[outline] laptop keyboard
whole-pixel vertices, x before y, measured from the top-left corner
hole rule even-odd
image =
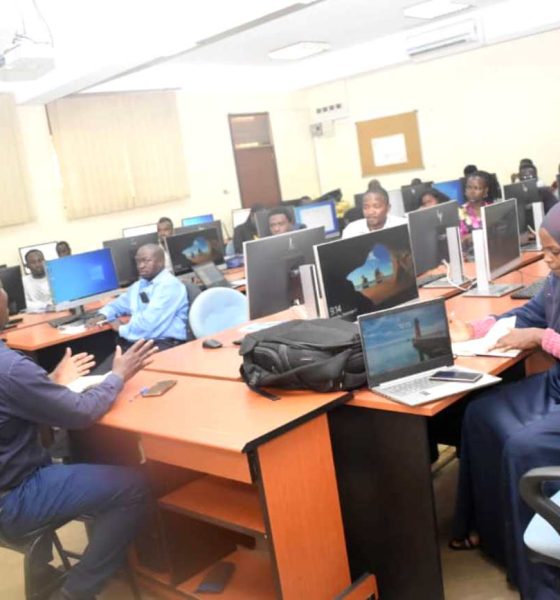
[[[404,382],[388,386],[384,386],[379,389],[384,393],[395,396],[405,396],[423,392],[429,389],[440,386],[444,382],[430,380],[428,376],[417,378]]]
[[[523,288],[512,293],[510,296],[513,299],[531,299],[540,292],[543,288],[546,282],[546,278],[542,278],[544,279],[538,280]]]
[[[431,283],[435,281],[441,280],[444,276],[443,274],[424,274],[424,275],[417,277],[417,283],[418,287],[421,287]]]

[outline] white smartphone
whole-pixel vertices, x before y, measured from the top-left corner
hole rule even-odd
[[[458,382],[473,383],[477,381],[482,378],[483,374],[481,373],[467,371],[449,370],[440,370],[432,374],[429,379],[432,380],[441,381]]]

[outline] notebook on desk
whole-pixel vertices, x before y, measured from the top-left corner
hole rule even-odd
[[[430,301],[402,306],[358,317],[369,389],[374,392],[410,406],[414,406],[440,399],[453,394],[465,392],[499,382],[500,378],[485,374],[475,383],[447,382],[429,380],[435,371],[452,370],[454,362],[444,301],[440,298]],[[460,371],[473,371],[462,367]]]

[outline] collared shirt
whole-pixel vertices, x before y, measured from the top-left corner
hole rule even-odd
[[[70,429],[77,429],[89,427],[109,409],[123,385],[122,377],[111,374],[101,383],[79,394],[53,382],[45,371],[26,356],[10,349],[0,340],[0,492],[18,485],[37,468],[50,463],[50,457],[38,441],[38,425],[42,424]]]
[[[186,328],[188,307],[188,301],[185,286],[166,270],[162,270],[159,274],[150,281],[142,278],[136,282],[124,293],[115,300],[98,311],[110,320],[127,315],[131,317],[128,323],[119,327],[119,335],[128,340],[172,338],[178,340],[187,340]],[[142,296],[149,301],[143,301]]]
[[[23,277],[23,285],[25,294],[26,304],[28,312],[44,312],[52,303],[52,299],[47,277],[35,278],[30,274]]]
[[[367,224],[367,219],[363,218],[352,222],[347,225],[343,231],[342,236],[344,238],[352,237],[380,230],[408,223],[405,218],[388,214],[384,226],[377,230],[370,230]]]

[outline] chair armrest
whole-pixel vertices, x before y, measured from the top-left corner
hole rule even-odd
[[[551,501],[552,500],[543,493],[543,483],[550,481],[560,481],[560,467],[554,466],[531,469],[521,477],[519,489],[521,497],[533,510],[544,518],[556,531],[560,536],[560,506]]]

